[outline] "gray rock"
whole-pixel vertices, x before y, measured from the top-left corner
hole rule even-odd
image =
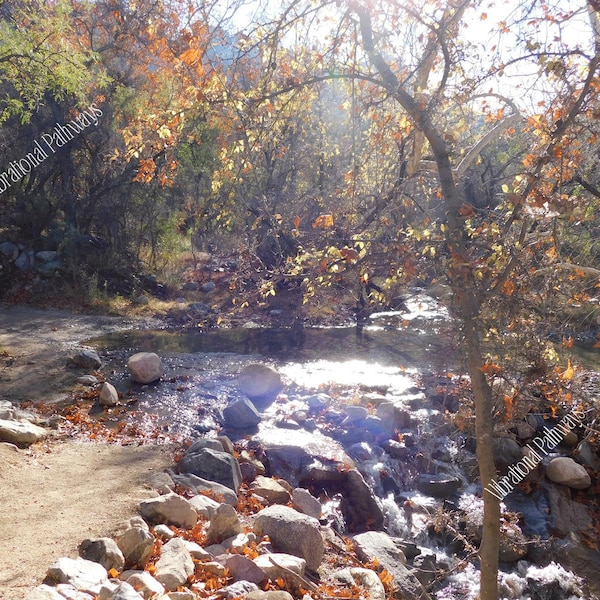
[[[137,572],[129,576],[125,581],[130,585],[145,599],[147,599],[158,596],[165,593],[165,587],[149,573],[145,571]]]
[[[93,594],[97,594],[102,586],[108,579],[108,574],[106,569],[100,564],[82,558],[72,559],[67,557],[59,558],[59,559],[51,565],[47,572],[47,580],[59,583],[67,583],[79,590]]]
[[[281,590],[277,590],[265,591],[259,590],[251,592],[246,595],[246,600],[293,600],[293,596],[288,592]],[[308,597],[306,594],[304,598]]]
[[[184,284],[182,288],[183,291],[190,291],[194,292],[195,291],[199,291],[200,287],[199,283],[198,283],[194,281],[189,281]]]
[[[244,598],[253,592],[260,591],[257,585],[253,583],[244,581],[238,581],[219,590],[218,597],[222,598],[225,600],[233,600],[237,598]]]
[[[493,442],[494,460],[497,467],[502,474],[506,474],[509,466],[521,460],[523,456],[523,450],[515,440],[509,437],[501,437],[499,438],[494,438]]]
[[[19,250],[17,246],[10,242],[6,241],[1,243],[0,244],[0,253],[7,257],[10,261],[14,261],[18,258],[19,254]]]
[[[265,499],[270,504],[287,504],[290,500],[290,492],[276,480],[264,476],[258,475],[253,482],[250,487],[255,494]]]
[[[175,534],[171,528],[167,525],[163,524],[159,524],[154,527],[154,535],[164,541],[167,541],[175,537]]]
[[[127,582],[121,582],[113,586],[105,586],[99,595],[97,600],[144,600],[144,596],[139,593]]]
[[[196,524],[198,516],[194,508],[189,501],[177,494],[171,492],[165,495],[145,500],[140,503],[140,513],[144,519],[153,523],[166,523],[175,525],[179,527],[191,528]]]
[[[52,261],[43,263],[37,266],[36,271],[41,275],[45,277],[52,277],[63,268],[63,263],[57,259]]]
[[[233,429],[243,429],[252,428],[261,422],[262,418],[260,414],[252,402],[245,398],[238,398],[233,402],[226,406],[223,410],[224,423],[226,427]]]
[[[234,581],[247,581],[261,586],[267,579],[266,573],[252,560],[240,554],[226,554],[216,559],[227,568]]]
[[[82,384],[80,385],[91,386],[96,385],[99,381],[95,376],[91,375],[84,375],[82,376],[77,378],[77,383]]]
[[[123,554],[114,540],[110,538],[88,538],[81,543],[78,548],[79,554],[84,559],[98,563],[104,567],[108,571],[114,568],[118,571],[122,571],[125,565],[125,560]]]
[[[94,600],[94,596],[85,592],[79,591],[69,584],[58,584],[56,587],[56,591],[66,600]]]
[[[501,561],[512,563],[517,561],[524,557],[527,553],[527,545],[528,541],[522,532],[519,526],[515,524],[508,524],[502,526],[500,533],[500,538],[499,557]]]
[[[291,508],[278,505],[274,505],[261,510],[256,516],[254,524],[254,531],[258,537],[268,535],[275,550],[301,557],[306,561],[308,570],[316,571],[320,565],[324,554],[324,543],[319,528],[318,521]]]
[[[415,576],[406,566],[406,557],[390,536],[383,532],[370,531],[353,536],[358,557],[364,562],[372,562],[376,557],[380,566],[388,571],[394,578],[393,583],[395,588],[394,596],[398,598],[407,598],[414,599],[426,597],[423,586]]]
[[[263,364],[255,363],[247,366],[243,369],[238,376],[237,381],[238,388],[254,402],[268,402],[274,400],[282,389],[283,385],[280,375],[275,369]]]
[[[197,514],[207,519],[210,519],[220,504],[213,499],[204,495],[200,494],[193,497],[189,500],[190,504],[192,505]]]
[[[368,415],[368,409],[362,406],[350,405],[345,408],[346,416],[342,424],[346,425],[358,422],[364,420]]]
[[[57,591],[55,587],[50,586],[46,584],[42,584],[31,590],[25,595],[24,600],[65,600],[64,596]]]
[[[591,445],[585,440],[580,442],[575,451],[575,454],[579,462],[589,467],[594,470],[600,470],[600,461],[597,455],[593,450]]]
[[[12,421],[0,419],[0,441],[6,442],[20,446],[28,446],[45,438],[49,432],[45,429],[29,422]]]
[[[180,485],[184,488],[198,494],[207,492],[214,496],[219,501],[225,502],[235,507],[237,506],[238,502],[237,494],[230,488],[214,481],[211,481],[190,473],[178,474],[173,473],[171,476],[175,484]]]
[[[585,489],[591,486],[591,478],[583,466],[575,462],[572,458],[566,457],[559,457],[551,460],[546,467],[546,476],[552,481],[556,483],[562,484],[575,489]]]
[[[151,555],[154,542],[154,538],[147,528],[137,527],[132,527],[124,532],[117,541],[118,546],[124,556],[126,566],[131,568],[138,567],[143,569],[146,565]]]
[[[334,576],[337,580],[345,583],[349,586],[357,586],[363,589],[365,593],[360,596],[366,600],[386,600],[385,589],[376,572],[370,569],[355,567],[351,567],[336,572]]]
[[[77,367],[88,370],[94,370],[98,369],[102,366],[102,362],[98,354],[94,350],[88,349],[84,349],[76,354],[71,358],[71,362]]]
[[[322,506],[319,500],[312,495],[309,491],[303,488],[294,488],[292,496],[292,502],[293,506],[296,510],[314,518],[319,519],[322,512]]]
[[[29,271],[33,269],[35,265],[35,256],[33,251],[22,251],[14,262],[16,268],[22,271]]]
[[[592,525],[592,519],[587,506],[581,503],[572,501],[570,490],[565,486],[547,485],[546,490],[550,512],[550,521],[548,525],[548,529],[552,535],[562,538],[573,532],[587,531]]]
[[[219,543],[226,539],[241,533],[243,530],[239,517],[236,511],[231,505],[223,503],[215,510],[211,518],[207,531],[207,543],[212,544]]]
[[[291,571],[299,575],[303,576],[306,570],[306,561],[302,558],[290,554],[282,553],[269,553],[261,555],[254,559],[255,564],[261,568],[267,575],[270,579],[274,580],[280,577],[286,579],[287,576],[286,569]]]
[[[161,583],[168,591],[175,591],[180,586],[184,584],[187,580],[194,572],[194,564],[190,554],[186,548],[182,539],[178,538],[174,538],[165,544],[161,550],[161,555],[155,566],[155,579]]]
[[[132,303],[138,305],[142,306],[147,305],[149,304],[150,300],[149,296],[145,295],[146,294],[143,294],[132,297]]]
[[[185,547],[193,558],[201,560],[209,560],[212,558],[211,554],[198,544],[194,542],[188,540],[184,540]]]
[[[242,481],[239,465],[233,456],[223,451],[219,451],[208,448],[203,448],[192,453],[186,452],[178,464],[180,473],[190,473],[202,478],[219,483],[237,492]]]
[[[218,439],[214,438],[200,438],[192,443],[190,447],[185,452],[191,454],[200,450],[204,448],[208,448],[220,451],[224,451],[223,444]]]
[[[104,382],[101,388],[99,398],[99,405],[109,407],[116,406],[119,402],[119,396],[117,391],[115,387],[111,384],[107,382]]]
[[[188,311],[194,315],[195,317],[200,318],[205,317],[211,313],[212,311],[211,307],[204,303],[198,303],[192,303],[188,305]]]
[[[40,251],[35,254],[36,260],[46,263],[57,260],[58,255],[58,251]]]
[[[163,599],[157,599],[160,600],[197,600],[198,596],[192,592],[171,592]]]
[[[211,281],[207,282],[206,282],[201,285],[200,286],[200,291],[204,293],[209,293],[213,291],[216,287],[215,283]]]
[[[128,361],[128,368],[134,381],[138,383],[145,384],[153,382],[159,379],[164,373],[164,369],[161,358],[156,353],[148,352],[140,352],[131,356]]]
[[[383,512],[371,489],[364,479],[361,473],[357,469],[352,469],[342,474],[346,477],[342,480],[344,486],[342,508],[348,527],[350,531],[362,531],[369,528],[380,529],[383,527],[384,517]]]

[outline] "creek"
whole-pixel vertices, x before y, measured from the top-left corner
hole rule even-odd
[[[301,446],[321,444],[325,453],[327,435],[342,444],[370,485],[384,510],[386,531],[436,556],[437,567],[452,573],[435,586],[432,596],[441,600],[477,598],[478,573],[475,561],[463,562],[469,548],[438,522],[452,512],[454,523],[464,525],[459,537],[480,526],[482,515],[481,487],[476,483],[477,464],[472,446],[458,430],[448,425],[445,413],[456,411],[453,387],[460,386],[461,359],[447,310],[430,297],[417,292],[407,299],[407,311],[374,314],[362,327],[310,328],[286,329],[250,327],[203,332],[135,331],[108,335],[89,341],[107,363],[111,381],[126,395],[140,427],[140,415],[146,415],[148,425],[185,437],[209,436],[220,427],[222,409],[240,394],[236,386],[236,375],[248,364],[260,362],[274,366],[284,379],[285,389],[279,400],[262,411],[263,419],[254,437],[280,438]],[[501,582],[502,598],[558,600],[582,597],[578,578],[558,563],[525,558],[502,563]],[[382,402],[391,403],[406,418],[393,452],[383,450],[378,432],[344,422],[348,406],[366,406],[371,410]],[[124,367],[128,356],[139,351],[157,352],[162,358],[168,373],[158,385],[132,386]],[[534,505],[515,492],[511,507],[522,515],[519,522],[526,537],[549,536],[544,524],[546,507],[541,501]],[[308,426],[297,425],[295,415],[305,412],[315,396],[325,403],[324,417]],[[451,487],[434,494],[421,484],[423,473],[430,473],[434,487],[436,477]]]

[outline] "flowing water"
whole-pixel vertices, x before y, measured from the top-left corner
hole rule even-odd
[[[475,520],[482,515],[481,491],[465,473],[467,468],[476,468],[475,456],[464,447],[464,440],[445,424],[444,407],[432,405],[425,397],[423,379],[461,370],[461,362],[448,312],[433,299],[422,294],[415,294],[407,300],[407,311],[374,314],[362,327],[271,329],[251,327],[193,333],[161,331],[132,331],[104,336],[88,342],[100,352],[112,373],[110,379],[129,399],[137,414],[152,415],[151,422],[169,432],[191,436],[212,432],[218,427],[219,411],[238,394],[235,377],[245,365],[255,362],[265,362],[276,367],[286,382],[286,402],[273,404],[263,415],[262,434],[273,435],[280,434],[289,441],[297,438],[299,446],[318,442],[319,431],[290,431],[278,428],[278,421],[305,409],[310,396],[325,392],[336,399],[336,408],[349,404],[388,401],[409,414],[406,438],[415,440],[424,459],[420,467],[391,457],[364,437],[345,437],[343,443],[379,497],[386,515],[388,533],[407,539],[436,554],[439,562],[456,571],[433,596],[440,599],[476,599],[478,574],[474,566],[459,569],[461,552],[431,534],[432,515],[448,502],[418,492],[415,484],[420,468],[459,480],[463,485],[454,502],[457,511],[470,514]],[[501,573],[503,598],[520,599],[537,597],[550,599],[577,598],[577,577],[553,563],[543,569],[521,560]],[[132,387],[124,367],[130,354],[141,351],[157,352],[165,363],[167,375],[159,384]],[[534,510],[521,506],[528,522],[535,523],[544,507]],[[531,590],[553,586],[554,595],[533,595]],[[393,480],[393,490],[382,479],[382,473]],[[410,515],[401,505],[410,500]]]

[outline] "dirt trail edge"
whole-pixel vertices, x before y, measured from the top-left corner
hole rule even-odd
[[[65,556],[77,557],[77,546],[86,538],[109,535],[116,525],[135,514],[140,500],[155,495],[147,484],[150,476],[172,464],[173,449],[163,446],[119,446],[52,440],[21,451],[0,442],[0,600],[18,600],[42,581],[48,568],[58,558]],[[29,400],[47,402],[63,397],[77,375],[65,368],[66,361],[83,340],[109,332],[149,324],[116,317],[91,316],[22,308],[5,308],[0,306],[0,350],[8,354],[0,360],[0,399],[18,402]]]

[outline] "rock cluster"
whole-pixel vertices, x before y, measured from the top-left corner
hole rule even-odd
[[[0,442],[6,442],[21,447],[28,446],[45,438],[48,434],[48,430],[40,425],[44,423],[34,413],[15,407],[11,402],[0,400]]]
[[[176,466],[160,476],[159,495],[139,503],[139,516],[131,518],[110,538],[90,538],[79,544],[79,558],[61,558],[49,567],[44,583],[28,593],[24,600],[62,600],[76,598],[80,600],[194,600],[217,584],[220,598],[246,597],[256,600],[290,600],[303,594],[302,590],[316,590],[319,583],[338,586],[355,586],[364,590],[364,597],[373,600],[383,600],[387,593],[375,567],[329,568],[325,559],[335,537],[328,522],[320,518],[322,510],[320,501],[304,488],[292,488],[285,480],[258,475],[250,486],[241,484],[238,461],[226,450],[234,447],[226,437],[199,440],[190,447]],[[380,565],[394,575],[392,591],[395,598],[427,597],[413,567],[409,566],[396,540],[383,532],[355,535],[356,560],[372,561],[376,556],[384,557]],[[193,473],[206,458],[208,465],[215,456],[219,466],[208,466],[201,477]],[[242,510],[249,502],[255,510]],[[228,489],[228,497],[220,493]]]

